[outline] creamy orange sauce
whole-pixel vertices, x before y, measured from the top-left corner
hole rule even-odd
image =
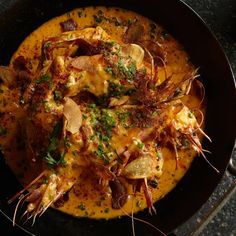
[[[77,24],[79,29],[96,25],[100,26],[115,40],[120,42],[127,27],[126,23],[135,19],[141,22],[144,26],[145,32],[149,37],[157,39],[163,46],[167,53],[167,61],[166,68],[167,76],[173,74],[176,81],[183,75],[193,69],[187,54],[179,43],[168,34],[164,30],[161,26],[155,24],[146,18],[133,12],[120,9],[97,7],[91,7],[83,9],[77,9],[48,21],[33,32],[26,38],[12,57],[11,64],[19,55],[29,59],[32,66],[32,71],[35,71],[39,62],[39,58],[41,54],[41,47],[43,40],[49,37],[59,35],[62,31],[60,23],[69,19],[73,19]],[[80,176],[78,182],[69,193],[69,200],[63,206],[58,209],[74,216],[96,218],[111,218],[121,216],[127,213],[140,211],[147,207],[143,192],[138,193],[134,196],[130,185],[127,185],[129,197],[127,203],[120,209],[112,209],[111,204],[111,193],[104,193],[93,181],[92,174],[80,169]],[[177,151],[179,156],[178,165],[176,169],[176,158],[173,148],[162,147],[162,155],[164,160],[163,173],[158,180],[158,188],[152,189],[153,201],[155,202],[162,198],[173,189],[189,168],[197,152],[190,149],[181,150]],[[16,133],[14,132],[18,117],[14,117],[12,124],[10,135],[4,138],[4,142],[0,136],[0,141],[6,143],[11,143],[4,151],[6,161],[21,183],[26,184],[30,182],[33,178],[37,176],[41,168],[38,164],[27,159],[25,154],[25,150],[19,150],[16,144]],[[192,92],[182,100],[189,107],[196,107],[199,103],[199,99],[193,90]],[[126,143],[131,143],[130,137],[133,136],[128,132],[137,132],[133,130],[125,132],[122,139],[114,137],[113,141],[117,147],[122,146]],[[165,71],[162,66],[158,72],[160,82],[164,80],[165,76]],[[74,154],[76,146],[71,146],[66,158],[71,158]],[[2,105],[8,98],[0,94],[0,110]],[[109,21],[97,18],[101,10]],[[10,110],[14,108],[14,104],[8,104]],[[1,87],[2,91],[8,88]],[[18,114],[19,118],[22,115]],[[16,100],[18,99],[16,94]]]

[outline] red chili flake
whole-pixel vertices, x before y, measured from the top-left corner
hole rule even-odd
[[[121,81],[120,79],[120,83],[123,85],[126,85],[127,83],[127,81],[122,79]]]

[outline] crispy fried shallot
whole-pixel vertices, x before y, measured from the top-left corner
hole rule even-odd
[[[66,120],[65,125],[65,129],[73,134],[79,132],[82,122],[82,114],[79,105],[76,104],[71,98],[67,97],[63,99],[65,100],[65,102],[63,112],[64,116]]]

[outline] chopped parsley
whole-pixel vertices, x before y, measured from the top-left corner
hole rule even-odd
[[[134,80],[135,78],[136,71],[136,67],[135,63],[130,63],[132,64],[128,65],[127,70],[127,76],[129,80]]]
[[[114,117],[105,109],[104,108],[101,112],[96,114],[92,113],[93,117],[91,117],[91,122],[93,125],[94,130],[96,130],[95,134],[99,139],[102,142],[108,142],[111,137],[111,132],[113,127],[114,128],[116,124],[115,121]],[[96,138],[92,136],[91,138],[94,139]]]
[[[111,47],[113,47],[116,43],[116,42],[112,40],[113,41],[110,41],[106,42],[107,45]]]
[[[143,142],[139,142],[138,141],[137,146],[141,151],[143,149],[145,145],[144,144]]]
[[[133,21],[130,17],[127,21],[127,25],[129,25],[133,23]]]
[[[78,155],[78,150],[73,150],[72,153],[74,157],[77,157]]]
[[[53,166],[57,165],[57,161],[53,158],[49,152],[48,151],[45,157],[44,156],[44,161],[51,167],[55,167]]]
[[[52,45],[50,44],[52,43],[48,42],[44,44],[44,48],[46,49],[50,47]]]
[[[53,129],[49,143],[48,147],[47,152],[44,158],[43,158],[46,163],[47,163],[49,167],[53,168],[55,166],[59,164],[65,165],[66,164],[64,160],[65,153],[61,154],[60,153],[59,160],[58,159],[58,155],[55,154],[55,152],[58,146],[59,142],[59,140],[62,130],[63,123],[62,120],[58,122],[57,122]]]
[[[68,137],[66,136],[64,139],[64,143],[67,148],[70,148],[72,144],[70,142]]]
[[[62,93],[60,91],[56,90],[54,92],[54,100],[57,101],[61,100],[62,98]]]
[[[88,105],[90,106],[88,107],[92,108],[96,108],[96,104],[94,103],[92,103]]]
[[[82,115],[83,120],[85,120],[89,117],[87,115],[83,114]]]
[[[48,178],[44,178],[46,179],[43,179],[43,184],[48,184]]]
[[[123,112],[117,111],[116,113],[121,124],[124,128],[128,128],[129,126],[127,123],[127,122],[130,117],[131,113],[129,112]]]
[[[109,95],[112,97],[118,97],[124,94],[125,92],[125,86],[111,82],[109,84]]]
[[[118,159],[118,162],[122,164],[123,164],[123,160],[122,159],[118,153],[116,149],[114,149],[114,151]]]
[[[127,88],[123,85],[118,83],[110,82],[109,81],[108,94],[108,98],[113,97],[118,97],[118,98],[124,95],[131,95],[134,90],[133,88]]]
[[[189,148],[190,144],[189,140],[185,139],[183,139],[183,143],[182,143],[185,148]]]
[[[90,136],[90,140],[93,141],[95,140],[96,136],[95,134],[94,134]]]
[[[100,121],[102,126],[107,130],[108,130],[115,127],[115,120],[111,114],[106,110],[104,109],[102,112],[102,116]]]
[[[107,111],[109,110],[103,109],[99,117],[97,117],[97,122],[94,128],[97,130],[96,134],[102,142],[105,141],[105,142],[110,140],[112,133],[112,128],[114,128],[116,124],[114,117]]]
[[[52,77],[50,75],[46,74],[42,75],[39,79],[35,81],[37,85],[38,84],[47,83],[49,84],[49,88],[52,88],[53,84]]]
[[[105,68],[105,72],[106,72],[111,75],[113,75],[113,69],[112,68],[108,66],[108,67]]]
[[[117,67],[120,74],[128,80],[131,81],[135,79],[136,71],[136,67],[135,63],[130,63],[127,67],[125,66],[123,61],[121,60],[123,59],[119,59],[117,63]]]
[[[122,73],[125,74],[126,70],[126,68],[122,60],[120,58],[117,63],[118,70]]]
[[[95,15],[93,15],[94,20],[96,23],[100,23],[105,19],[103,11],[99,10],[97,14]]]
[[[193,114],[190,112],[189,111],[188,116],[189,118],[193,118]]]
[[[48,165],[48,166],[52,168],[53,167],[57,165],[59,165],[66,166],[67,164],[66,160],[64,159],[65,155],[65,153],[64,152],[60,154],[60,158],[61,159],[57,160],[48,152],[44,158],[44,160]]]
[[[87,208],[86,207],[84,203],[80,203],[82,204],[78,205],[78,208],[82,211],[83,211]]]
[[[57,165],[62,164],[60,165],[66,166],[67,164],[67,163],[65,159],[65,154],[67,153],[64,152],[60,154],[60,158],[57,163]]]
[[[102,144],[100,143],[98,146],[97,150],[94,152],[94,154],[103,160],[104,164],[109,164],[110,159],[107,152],[105,151]]]
[[[94,21],[97,23],[102,23],[104,21],[114,24],[116,26],[121,26],[122,24],[125,25],[123,24],[127,25],[127,22],[123,21],[125,22],[123,22],[119,19],[118,18],[113,16],[114,17],[106,17],[103,12],[104,11],[100,10],[96,13],[98,14],[93,15]]]
[[[54,127],[50,140],[50,142],[48,148],[48,152],[51,152],[56,150],[59,140],[58,140],[62,130],[62,121],[59,121],[59,123],[58,121]]]
[[[51,79],[52,79],[50,75],[45,74],[43,75],[37,80],[36,81],[37,84],[43,83],[51,81]]]
[[[94,131],[95,131],[93,135],[89,136],[91,141],[97,140],[98,144],[97,149],[92,153],[98,157],[103,160],[104,164],[108,164],[110,160],[109,155],[110,144],[109,142],[112,135],[112,130],[115,126],[116,124],[115,120],[113,116],[107,109],[103,109],[99,110],[95,106],[90,113],[90,122],[92,123]]]
[[[158,151],[156,152],[156,156],[159,160],[162,156],[162,155],[160,151]]]

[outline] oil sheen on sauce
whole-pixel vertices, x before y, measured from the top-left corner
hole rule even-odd
[[[148,19],[133,12],[115,8],[93,7],[87,7],[89,8],[77,9],[58,17],[52,19],[41,26],[29,35],[23,42],[13,56],[11,62],[15,58],[21,55],[31,59],[32,69],[36,69],[41,51],[41,47],[43,39],[52,36],[60,34],[62,31],[60,23],[72,18],[77,24],[79,29],[96,25],[100,26],[113,38],[118,41],[122,40],[123,35],[126,29],[127,22],[137,19],[144,25],[145,33],[159,40],[167,52],[168,63],[166,64],[167,74],[177,72],[179,77],[181,73],[185,73],[189,70],[193,68],[186,53],[179,43],[160,26],[154,23]],[[74,216],[96,218],[111,218],[123,215],[132,211],[137,212],[147,207],[143,193],[134,195],[130,194],[129,199],[122,209],[114,210],[111,206],[111,194],[107,193],[102,193],[100,189],[95,186],[92,179],[89,174],[81,170],[81,176],[78,183],[69,193],[69,199],[63,206],[57,209]],[[189,168],[196,154],[193,150],[186,149],[179,152],[179,157],[178,168],[176,168],[175,152],[171,149],[163,148],[162,153],[164,161],[163,173],[159,180],[157,188],[153,190],[153,202],[157,201],[162,198],[173,189]],[[18,151],[16,144],[12,143],[13,138],[12,137],[6,137],[6,142],[11,142],[11,148],[5,152],[5,159],[21,183],[24,185],[30,182],[39,172],[41,167],[26,159],[24,151]],[[194,107],[199,103],[199,99],[194,91],[191,91],[190,95],[185,98],[184,103],[190,107]],[[161,68],[158,73],[160,78],[164,78],[165,70]],[[122,144],[127,141],[125,138],[122,140],[116,140]],[[14,122],[11,130],[14,130]],[[15,93],[13,96],[19,96]],[[12,132],[11,135],[17,135]],[[11,104],[6,105],[11,107]],[[131,189],[128,190],[131,194]]]

